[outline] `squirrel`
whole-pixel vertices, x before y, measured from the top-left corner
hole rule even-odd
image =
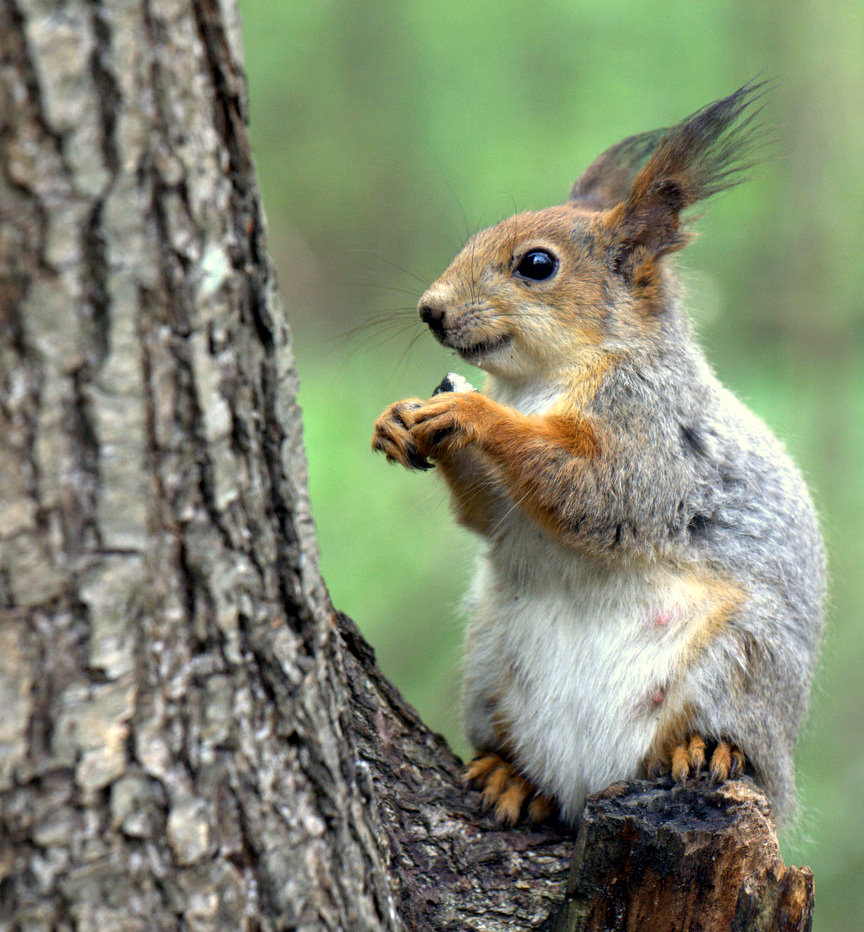
[[[792,754],[806,705],[822,631],[826,578],[824,549],[815,510],[799,470],[770,430],[718,381],[693,337],[668,257],[693,236],[684,209],[743,180],[760,140],[757,101],[764,85],[751,82],[669,128],[629,137],[601,154],[576,181],[565,204],[518,214],[474,235],[419,301],[419,315],[440,343],[489,375],[483,393],[446,379],[441,393],[390,404],[375,424],[372,447],[409,469],[437,468],[449,487],[457,520],[483,539],[467,607],[463,710],[467,734],[477,753],[465,774],[501,823],[556,817],[575,825],[587,796],[618,780],[667,774],[680,783],[703,773],[716,782],[748,772],[771,798],[778,823],[788,819],[796,806]]]

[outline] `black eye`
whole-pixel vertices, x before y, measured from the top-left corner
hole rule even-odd
[[[558,260],[552,253],[543,249],[536,249],[525,254],[515,267],[514,272],[520,278],[537,281],[549,279],[556,271],[558,267]]]

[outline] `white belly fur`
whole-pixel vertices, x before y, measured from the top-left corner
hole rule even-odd
[[[634,777],[650,749],[662,715],[687,702],[680,673],[682,655],[715,602],[711,589],[689,575],[656,564],[612,568],[559,546],[526,520],[514,517],[507,534],[481,558],[468,602],[473,617],[468,629],[465,677],[465,714],[469,736],[476,746],[495,747],[504,724],[518,768],[544,793],[558,800],[563,818],[572,822],[580,813],[586,796],[617,780]]]

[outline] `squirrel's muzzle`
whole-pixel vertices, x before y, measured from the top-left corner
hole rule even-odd
[[[418,310],[421,320],[426,323],[439,341],[443,341],[445,326],[445,309],[443,305],[430,301],[424,301],[419,305]]]

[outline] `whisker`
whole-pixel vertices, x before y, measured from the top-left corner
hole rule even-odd
[[[409,333],[416,327],[418,332],[413,339],[422,336],[425,330],[415,313],[406,310],[393,313],[383,313],[361,322],[354,326],[331,335],[325,342],[327,354],[346,349],[346,343],[350,354],[356,353],[363,349],[382,346]]]
[[[477,238],[481,228],[479,223],[478,223],[471,238],[470,269],[469,281],[470,281],[471,300],[476,301],[478,297],[477,284],[475,273],[475,265]]]
[[[526,490],[526,492],[517,500],[513,504],[502,516],[496,523],[492,529],[491,533],[494,534],[499,530],[503,523],[516,509],[520,507],[525,500],[529,497],[530,490]]]
[[[470,235],[471,228],[464,206],[455,189],[450,182],[444,179],[445,186],[446,186],[456,202],[460,212],[463,224],[462,230],[454,223],[457,234],[461,237],[460,242],[465,243]]]
[[[416,314],[406,309],[400,309],[389,312],[385,312],[366,319],[346,329],[339,331],[335,336],[339,338],[349,338],[367,331],[385,329],[390,326],[411,324],[423,325]]]
[[[422,331],[413,336],[399,358],[394,369],[394,377],[399,375],[407,366],[411,354],[419,339],[425,335]]]
[[[349,281],[344,283],[346,287],[377,289],[414,298],[418,297],[415,289],[401,288],[382,282]]]
[[[347,251],[350,252],[362,253],[374,255],[383,262],[412,278],[422,285],[424,290],[429,286],[430,282],[417,273],[399,264],[389,257],[373,249],[369,249],[361,247],[355,247]]]

